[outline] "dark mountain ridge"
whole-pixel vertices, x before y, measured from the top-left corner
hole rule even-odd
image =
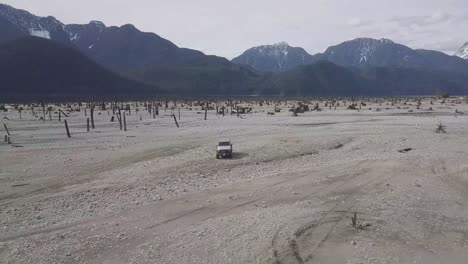
[[[153,33],[148,33],[140,31],[132,25],[128,24],[120,27],[106,27],[103,22],[93,21],[86,25],[67,25],[65,28],[69,35],[70,41],[82,52],[99,63],[115,71],[122,73],[126,73],[136,68],[154,65],[166,65],[175,63],[182,60],[205,56],[203,53],[195,50],[180,48],[171,42]]]
[[[42,97],[51,96],[91,96],[108,97],[138,94],[152,95],[161,91],[153,87],[120,77],[99,65],[73,48],[46,39],[35,37],[24,37],[11,42],[0,44],[0,78],[1,87],[0,92],[3,96],[17,97],[30,96]]]

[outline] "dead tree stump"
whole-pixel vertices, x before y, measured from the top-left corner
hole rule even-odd
[[[173,116],[175,123],[177,127],[178,128],[179,128],[179,124],[178,123],[175,115],[173,113]]]
[[[92,129],[95,129],[94,116],[94,106],[91,106],[90,111],[91,121],[91,125]]]
[[[6,124],[4,124],[4,127],[6,131],[8,136],[10,136],[10,134]]]
[[[64,120],[66,131],[68,138],[70,138],[71,137],[68,125],[67,120]]]
[[[126,118],[126,114],[124,111],[123,117],[124,131],[126,132],[127,131]]]
[[[120,130],[124,129],[122,127],[122,117],[120,107],[119,110],[117,117],[119,121],[120,129]]]
[[[43,116],[43,120],[45,123],[45,108],[44,104],[42,108]]]

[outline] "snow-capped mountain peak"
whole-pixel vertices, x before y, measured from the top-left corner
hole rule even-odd
[[[457,56],[463,59],[464,59],[468,60],[468,42],[466,43],[456,52],[455,56]]]
[[[339,65],[346,66],[356,66],[358,67],[367,65],[378,66],[407,66],[420,65],[424,63],[418,54],[413,50],[405,46],[396,43],[388,39],[357,38],[357,39],[346,41],[340,44],[328,48],[323,54],[319,54],[317,57],[322,60],[327,60]]]
[[[291,47],[285,42],[280,42],[272,45],[264,45],[255,47],[250,50],[253,50],[263,56],[272,56],[279,59],[280,58],[288,55],[288,51]]]
[[[284,41],[280,42],[279,42],[272,45],[272,46],[279,47],[290,47],[288,43]]]
[[[311,60],[311,55],[301,48],[291,47],[287,42],[280,42],[270,45],[264,45],[251,48],[246,51],[240,56],[231,60],[235,63],[249,65],[260,71],[269,72],[280,72],[288,70],[300,65],[308,64]]]

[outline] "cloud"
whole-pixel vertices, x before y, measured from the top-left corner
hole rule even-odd
[[[417,26],[421,27],[435,25],[443,23],[447,23],[456,20],[457,16],[448,13],[442,12],[436,12],[432,15],[418,16],[402,16],[390,18],[386,22],[390,23],[394,23],[400,26],[406,27]]]
[[[351,30],[356,37],[388,38],[400,43],[410,46],[412,48],[433,49],[452,54],[464,43],[468,40],[468,34],[462,34],[464,28],[468,28],[468,14],[462,13],[452,13],[440,11],[436,11],[431,14],[423,15],[394,16],[394,17],[372,20],[366,20],[356,17],[348,20],[346,24]]]
[[[367,25],[372,25],[374,21],[369,19],[368,20],[359,18],[357,17],[355,17],[348,20],[347,23],[349,26],[357,28],[362,27],[369,26]]]

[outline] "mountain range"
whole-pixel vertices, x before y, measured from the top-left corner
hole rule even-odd
[[[247,65],[261,72],[282,72],[290,70],[298,66],[310,64],[320,61],[328,61],[341,66],[362,68],[371,66],[374,67],[396,67],[448,71],[464,73],[468,73],[468,61],[464,60],[462,55],[463,51],[456,53],[461,56],[450,56],[441,52],[426,50],[415,50],[387,39],[382,39],[358,38],[330,47],[323,53],[311,55],[301,48],[294,48],[285,43],[255,47],[248,50],[238,57],[234,58],[232,62],[243,65]],[[468,57],[468,45],[465,56]]]
[[[199,51],[180,47],[154,33],[142,32],[132,25],[108,26],[96,20],[84,25],[66,25],[52,17],[39,17],[24,11],[0,3],[0,53],[5,60],[1,61],[0,94],[57,94],[99,96],[114,94],[143,95],[159,93],[178,95],[310,95],[413,95],[434,94],[446,91],[459,94],[468,94],[468,60],[468,45],[464,46],[455,56],[428,50],[415,50],[387,39],[378,39],[361,38],[344,42],[329,48],[323,53],[310,55],[302,48],[290,46],[285,42],[251,48],[231,61],[221,57],[206,55]]]

